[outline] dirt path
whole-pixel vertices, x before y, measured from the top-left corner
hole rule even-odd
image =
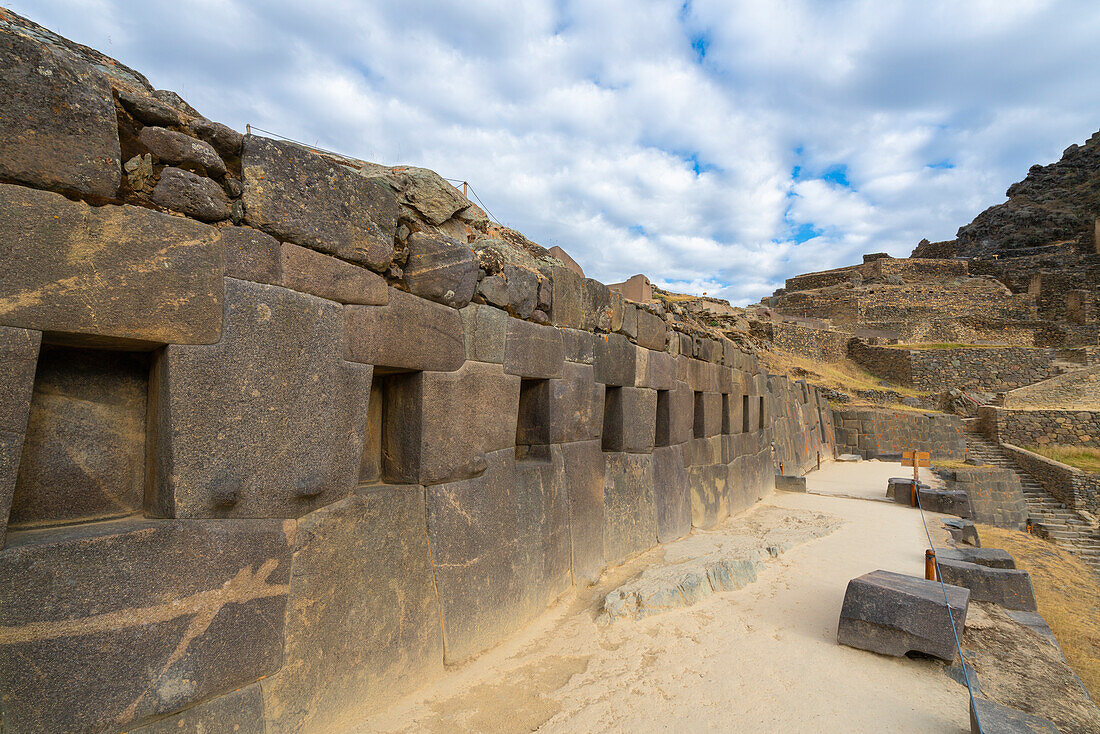
[[[754,582],[738,590],[715,593],[693,605],[646,617],[597,625],[602,598],[648,569],[684,562],[684,552],[676,546],[657,549],[606,575],[597,586],[566,598],[518,636],[360,726],[356,732],[577,732],[581,731],[664,732],[730,731],[969,732],[967,690],[947,677],[940,662],[889,658],[837,645],[834,637],[847,581],[877,567],[922,576],[925,539],[918,511],[892,504],[813,494],[777,493],[716,531],[691,536],[692,553],[704,553],[741,535],[750,524],[769,517],[802,516],[810,524],[824,512],[842,519],[828,535],[806,541],[763,563]],[[897,464],[856,472],[854,494],[885,493],[886,478],[897,471]]]

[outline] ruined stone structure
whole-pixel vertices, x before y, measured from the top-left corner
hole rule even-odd
[[[899,454],[906,450],[927,451],[935,458],[961,459],[966,457],[966,445],[960,418],[952,415],[901,411],[872,408],[837,409],[833,410],[837,450],[843,453],[858,454],[869,460],[888,454]]]
[[[754,358],[651,305],[630,302],[482,213],[430,170],[378,166],[235,131],[204,118],[172,92],[154,89],[139,73],[0,10],[0,227],[4,242],[0,282],[0,563],[0,729],[7,733],[221,731],[281,733],[335,731],[505,639],[573,585],[590,584],[609,566],[750,506],[772,488],[776,469],[799,473],[833,451],[832,414],[815,387],[762,373]]]
[[[1059,373],[1052,363],[1054,356],[1052,350],[1021,347],[938,348],[912,349],[868,345],[854,339],[848,346],[848,353],[853,359],[873,374],[919,390],[934,392],[941,392],[954,389],[979,389],[994,392],[1009,390],[1050,378]]]
[[[1083,410],[1079,409],[1049,410],[1040,409],[1020,410],[1001,408],[994,406],[982,406],[978,412],[984,434],[997,442],[1028,446],[1056,445],[1075,446],[1100,446],[1100,410]]]

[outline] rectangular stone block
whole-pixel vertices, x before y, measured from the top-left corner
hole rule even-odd
[[[681,446],[666,446],[654,449],[653,456],[654,490],[654,501],[656,510],[657,538],[660,543],[667,543],[687,535],[691,529],[691,495],[688,482],[688,472],[684,464]]]
[[[612,314],[610,290],[602,282],[589,278],[584,278],[582,285],[582,308],[580,329],[588,331],[599,331],[606,332],[611,330],[611,318]]]
[[[523,616],[529,620],[544,611],[549,604],[569,588],[572,582],[569,511],[563,459],[560,447],[552,446],[547,461],[516,461],[515,499],[519,548],[516,565]]]
[[[560,330],[550,326],[545,326],[509,317],[505,344],[504,369],[506,373],[528,378],[560,378],[562,374],[564,355]]]
[[[564,356],[567,361],[591,365],[595,364],[596,346],[596,340],[600,337],[591,333],[575,329],[561,328]]]
[[[282,279],[282,243],[262,231],[246,227],[231,226],[218,229],[219,240],[224,251],[226,276],[261,283],[279,285]]]
[[[275,520],[234,521],[157,521],[131,520],[17,534],[0,554],[0,585],[7,601],[0,606],[0,688],[3,692],[5,731],[101,731],[131,728],[240,687],[277,670],[282,662],[285,612],[290,576],[290,543],[294,525]]]
[[[604,496],[605,517],[604,532],[604,546],[607,563],[617,564],[634,555],[654,547],[657,542],[657,515],[653,496],[654,478],[652,456],[647,454],[606,453],[606,466]]]
[[[111,340],[145,344],[207,344],[216,342],[221,334],[224,260],[217,229],[194,221],[132,206],[92,207],[52,193],[0,183],[0,242],[5,243],[0,260],[0,324],[63,334],[93,344]]]
[[[363,267],[290,243],[281,243],[281,257],[282,285],[289,289],[346,304],[385,305],[389,302],[389,288],[381,277]]]
[[[566,267],[560,266],[551,266],[546,274],[552,280],[551,321],[555,326],[571,328],[581,328],[582,322],[582,307],[584,296],[584,278]]]
[[[665,350],[667,338],[667,328],[664,321],[658,316],[643,309],[638,309],[638,324],[637,343],[641,346],[652,350],[661,351]]]
[[[635,370],[636,350],[626,337],[620,334],[600,334],[596,339],[595,377],[597,381],[607,385],[620,386],[629,386],[635,383]]]
[[[154,368],[153,383],[159,397],[155,421],[158,431],[152,510],[168,517],[296,517],[348,495],[356,484],[364,440],[372,368],[344,361],[343,309],[335,303],[274,286],[226,279],[226,328],[220,343],[209,346],[169,346]]]
[[[418,370],[451,371],[458,369],[466,358],[462,321],[458,311],[391,288],[388,306],[349,306],[345,308],[347,340],[346,347],[346,360],[373,365],[388,370]]]
[[[5,536],[30,410],[34,379],[41,338],[40,332],[0,326],[0,395],[6,396],[0,402],[0,549],[4,546]]]
[[[516,472],[514,454],[510,449],[487,455],[487,470],[478,478],[427,487],[428,533],[442,614],[446,663],[459,663],[499,643],[526,621],[521,602],[521,589],[515,566],[520,552],[515,496]]]
[[[722,395],[714,392],[696,392],[693,397],[693,433],[696,438],[711,437],[721,434],[722,424]]]
[[[460,311],[464,332],[465,356],[466,360],[503,364],[505,355],[505,342],[509,317],[505,311],[485,305],[471,303]]]
[[[712,528],[716,526],[730,515],[731,496],[727,485],[728,479],[728,468],[726,464],[716,463],[693,463],[688,470],[689,483],[691,494],[692,526],[699,528]],[[696,443],[701,440],[691,442]]]
[[[1012,568],[999,568],[966,561],[951,559],[937,552],[937,567],[944,583],[969,589],[973,600],[994,603],[1006,609],[1028,611],[1036,611],[1037,607],[1029,572]]]
[[[603,447],[605,451],[639,453],[647,453],[653,450],[656,424],[656,410],[657,396],[656,391],[643,388],[623,387],[621,388],[609,388],[608,398],[605,402],[603,426]]]
[[[594,381],[594,368],[590,365],[565,362],[562,379],[549,380],[550,395],[548,408],[549,416],[548,439],[550,443],[563,443],[599,439],[603,430],[604,386]]]
[[[663,390],[671,389],[673,385],[675,374],[673,357],[667,353],[638,347],[636,351],[636,365],[635,386]]]
[[[669,444],[681,444],[693,438],[693,422],[694,402],[693,393],[686,383],[677,381],[673,383],[673,387],[669,394]]]
[[[576,585],[588,585],[596,582],[606,565],[604,547],[604,518],[605,455],[601,449],[601,441],[596,440],[563,444],[560,448],[562,456],[568,502],[573,578]]]
[[[638,332],[638,308],[634,303],[624,302],[622,324],[616,331],[621,333],[632,339],[636,339]]]
[[[443,673],[443,647],[427,537],[424,489],[415,485],[376,485],[358,489],[355,494],[306,516],[299,523],[295,541],[286,634],[286,655],[282,670],[262,682],[269,734],[336,730],[340,725],[372,714]]]
[[[109,350],[72,349],[47,345],[41,348],[27,428],[9,522],[11,530],[125,516],[142,510],[145,495],[147,398],[150,355]]]

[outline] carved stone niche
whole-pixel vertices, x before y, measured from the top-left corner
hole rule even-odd
[[[27,430],[20,461],[9,523],[9,531],[120,517],[141,511],[143,505],[146,461],[146,419],[149,382],[150,353],[89,349],[43,344],[36,371]]]

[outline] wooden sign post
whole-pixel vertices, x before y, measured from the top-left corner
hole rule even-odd
[[[930,467],[930,456],[929,452],[912,451],[904,451],[902,455],[902,466],[913,466],[913,483],[911,493],[911,506],[918,506],[916,494],[919,481],[919,467]]]

